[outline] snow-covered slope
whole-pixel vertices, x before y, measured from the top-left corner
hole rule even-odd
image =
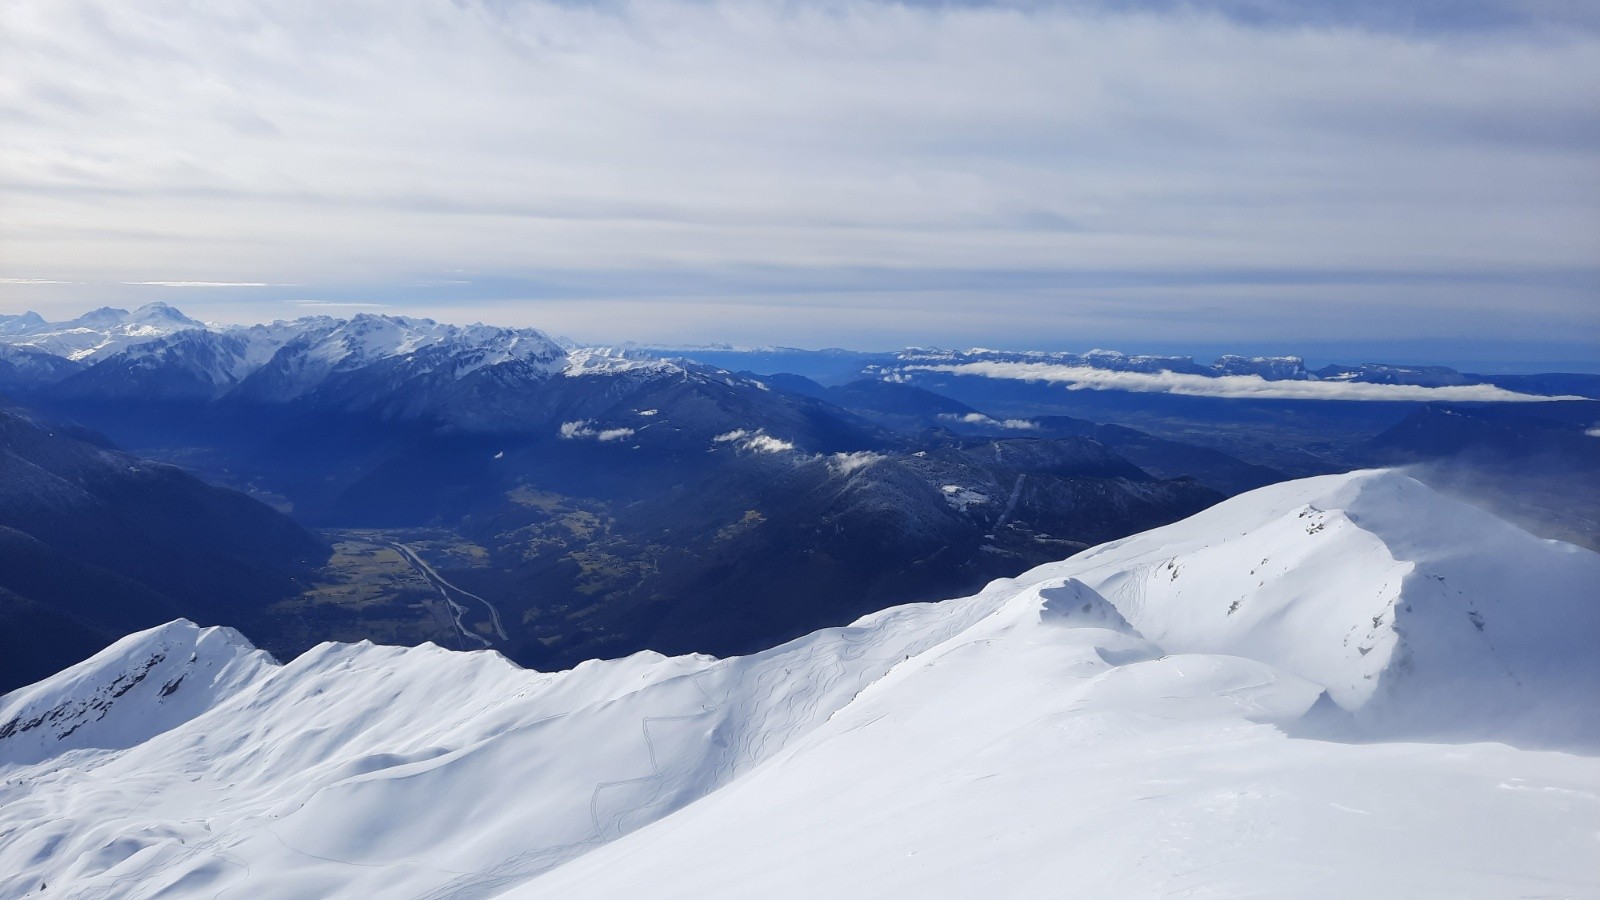
[[[124,638],[91,658],[42,683],[6,695],[0,719],[0,764],[31,763],[85,749],[116,750],[136,746],[163,732],[187,722],[263,674],[275,661],[230,628],[201,628],[185,620],[180,620]]]
[[[271,357],[288,335],[263,325],[220,333],[196,328],[133,345],[103,359],[57,385],[51,395],[102,401],[126,399],[136,401],[184,399],[212,399],[226,393]]]
[[[1600,740],[1600,716],[1570,716],[1600,693],[1600,556],[1570,545],[1539,539],[1464,503],[1448,499],[1399,471],[1381,470],[1306,479],[1248,493],[1174,525],[1106,545],[1031,574],[1078,576],[1109,598],[1140,631],[1170,652],[1222,653],[1257,659],[1316,681],[1362,725],[1385,733],[1556,742]]]
[[[458,380],[480,369],[512,363],[535,364],[550,371],[560,370],[566,353],[539,330],[441,324],[429,319],[363,314],[348,320],[319,318],[281,324],[272,334],[285,336],[273,354],[251,369],[239,389],[241,395],[256,400],[280,402],[300,397],[322,388],[332,378],[388,363],[380,378],[389,382],[436,374],[446,380]]]
[[[206,328],[204,324],[188,317],[168,304],[157,302],[144,305],[133,311],[108,307],[97,309],[75,319],[57,323],[49,323],[34,315],[17,317],[6,323],[8,327],[0,331],[0,342],[37,349],[76,361],[94,362],[137,344],[162,338],[186,330]]]
[[[0,347],[14,356],[24,353],[49,356],[89,366],[63,390],[64,396],[111,399],[130,394],[129,385],[154,397],[219,397],[237,388],[249,399],[282,402],[316,391],[329,377],[396,360],[408,364],[409,376],[436,372],[458,380],[480,369],[509,363],[536,364],[551,374],[567,367],[566,351],[540,331],[479,325],[459,326],[417,318],[363,314],[347,320],[320,316],[248,326],[208,326],[163,303],[151,303],[132,312],[107,307],[66,322],[50,323],[34,314],[0,319]]]
[[[633,656],[549,674],[520,670],[494,654],[326,644],[281,667],[251,652],[234,636],[178,623],[131,637],[90,661],[0,702],[0,896],[148,897],[571,897],[1242,896],[1585,896],[1600,890],[1592,837],[1600,806],[1600,742],[1590,726],[1600,686],[1591,649],[1600,632],[1600,556],[1530,537],[1393,472],[1374,471],[1275,485],[1228,501],[1197,517],[996,583],[971,598],[894,608],[745,658]],[[121,689],[108,711],[54,744],[53,709],[84,710]]]
[[[30,346],[0,343],[0,390],[20,388],[24,389],[53,384],[68,377],[82,368],[82,364]]]

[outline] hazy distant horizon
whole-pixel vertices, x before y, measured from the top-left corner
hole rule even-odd
[[[562,331],[524,315],[508,319],[462,316],[459,309],[394,308],[383,303],[288,305],[280,312],[257,316],[238,314],[226,318],[206,313],[206,306],[185,306],[170,300],[149,300],[145,303],[165,303],[180,312],[211,325],[251,325],[318,315],[346,318],[365,313],[420,318],[461,325],[480,323],[504,327],[531,327],[583,345],[724,351],[796,350],[814,352],[833,350],[869,354],[891,353],[910,348],[961,350],[980,348],[1011,351],[1085,352],[1098,349],[1119,351],[1131,355],[1186,356],[1207,364],[1224,355],[1300,357],[1311,370],[1330,364],[1386,363],[1399,365],[1444,366],[1475,374],[1600,373],[1600,358],[1578,355],[1565,359],[1558,355],[1563,350],[1585,350],[1593,347],[1551,347],[1551,355],[1520,358],[1512,354],[1530,349],[1523,345],[1505,346],[1487,342],[1455,345],[1456,353],[1441,352],[1441,346],[1402,343],[1361,343],[1232,341],[1180,342],[1096,340],[1092,335],[1068,334],[1054,340],[1037,333],[1028,337],[993,335],[987,341],[968,334],[954,341],[891,340],[870,344],[849,341],[723,340],[710,334],[687,340],[654,340],[619,331],[590,334]],[[39,310],[0,310],[0,316],[37,312],[49,322],[65,322],[102,307],[136,309],[144,303],[106,304],[49,313]],[[252,307],[230,307],[235,313]]]
[[[1221,347],[1493,365],[1600,369],[1600,43],[1600,15],[1575,4],[1523,2],[1295,4],[1268,0],[1072,0],[1068,2],[790,2],[474,0],[208,5],[20,0],[0,6],[0,110],[9,140],[0,145],[0,311],[35,309],[52,318],[97,305],[165,300],[214,321],[256,320],[345,307],[538,326],[585,340],[823,345]]]

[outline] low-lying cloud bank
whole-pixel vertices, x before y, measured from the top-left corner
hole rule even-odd
[[[1166,371],[1152,373],[1117,371],[1089,367],[1027,362],[982,361],[954,364],[902,366],[903,372],[935,372],[1002,379],[1063,384],[1068,390],[1100,390],[1174,394],[1191,396],[1260,399],[1486,402],[1534,402],[1592,399],[1569,395],[1545,396],[1521,393],[1486,384],[1436,387],[1339,381],[1270,381],[1256,375],[1207,376]]]

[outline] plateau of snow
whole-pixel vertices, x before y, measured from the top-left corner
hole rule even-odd
[[[703,897],[1594,896],[1600,892],[1600,653],[1600,555],[1531,536],[1394,471],[1367,471],[1279,484],[1236,497],[1185,521],[1088,551],[952,601],[897,607],[742,658],[645,654],[548,673],[521,670],[492,652],[326,644],[280,666],[232,631],[177,622],[133,636],[61,674],[0,699],[0,896],[91,897]]]

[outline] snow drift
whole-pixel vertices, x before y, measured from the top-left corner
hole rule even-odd
[[[1270,895],[1594,893],[1593,831],[1600,800],[1593,708],[1600,684],[1592,647],[1600,631],[1600,556],[1526,534],[1392,471],[1376,471],[1295,481],[1239,496],[1193,518],[998,582],[969,598],[890,609],[752,656],[729,659],[644,653],[549,674],[519,669],[492,652],[325,644],[281,666],[231,632],[179,622],[130,637],[77,667],[0,700],[0,896],[168,897],[519,897],[946,896]]]

